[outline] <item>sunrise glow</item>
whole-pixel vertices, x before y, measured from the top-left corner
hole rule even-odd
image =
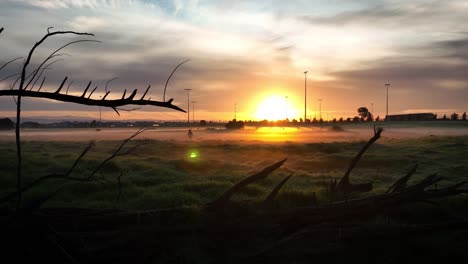
[[[296,117],[296,111],[293,107],[291,103],[286,96],[280,97],[282,96],[269,96],[259,102],[257,109],[255,113],[255,118],[259,120],[267,120],[272,121],[283,120],[287,118]]]

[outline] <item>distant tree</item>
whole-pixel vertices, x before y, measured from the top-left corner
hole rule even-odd
[[[90,123],[90,127],[93,128],[94,128],[98,125],[97,124],[96,120],[94,120]]]
[[[376,122],[380,122],[381,120],[380,121],[380,116],[377,116],[375,120]]]
[[[340,123],[344,121],[343,117],[340,117],[339,120]]]
[[[360,120],[361,119],[357,116],[355,116],[352,121],[355,122],[359,122]]]
[[[14,124],[12,120],[8,118],[4,118],[0,119],[0,129],[13,129],[15,124]]]
[[[301,117],[299,122],[302,123],[304,122],[302,118]]]
[[[200,125],[201,127],[205,127],[207,123],[206,120],[200,120]]]
[[[366,121],[371,122],[373,121],[373,116],[371,112],[368,112],[367,116]]]
[[[358,114],[361,118],[362,120],[366,119],[369,113],[369,110],[365,107],[359,107],[357,110]]]
[[[462,115],[462,116],[461,120],[466,121],[467,119],[466,120],[467,116],[466,112],[465,111]]]
[[[333,118],[332,122],[335,123],[337,122],[337,119],[335,118]]]
[[[434,120],[437,120],[437,114],[434,114]]]
[[[458,120],[458,114],[456,113],[454,113],[452,114],[450,119],[453,120]]]
[[[347,119],[346,117],[346,122],[351,122],[351,118],[349,116]]]
[[[443,120],[447,120],[447,117],[445,113],[442,119]]]

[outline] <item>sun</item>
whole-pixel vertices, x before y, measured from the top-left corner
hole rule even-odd
[[[272,121],[283,120],[287,118],[291,118],[295,113],[294,109],[292,108],[290,103],[288,102],[288,98],[284,96],[269,96],[260,102],[256,111],[255,116],[258,120],[267,120]]]

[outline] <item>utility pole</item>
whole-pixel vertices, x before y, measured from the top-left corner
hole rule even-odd
[[[321,113],[321,105],[322,99],[318,99],[319,103],[319,120],[323,119],[322,118]]]
[[[234,120],[238,121],[237,120],[237,115],[236,117],[237,113],[237,103],[235,103],[235,113]]]
[[[192,101],[192,122],[195,122],[194,114],[195,114],[194,106],[196,102],[197,101]]]
[[[386,89],[386,119],[385,117],[386,121],[388,121],[388,101],[389,103],[388,98],[388,88],[390,85],[388,82],[386,85],[385,83]]]
[[[185,89],[183,89],[187,91],[187,122],[188,126],[190,123],[189,119],[190,115],[190,102],[189,97],[190,99],[190,91],[193,89],[187,88]]]
[[[305,80],[304,87],[305,91],[304,95],[305,93],[304,110],[304,123],[306,122],[307,110],[306,111],[307,105],[307,98],[306,100],[307,96],[307,75],[308,71],[305,71],[304,74],[305,79],[303,80]]]

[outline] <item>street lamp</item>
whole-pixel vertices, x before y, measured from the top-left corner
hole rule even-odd
[[[388,87],[391,85],[388,83],[384,85],[386,86],[386,120],[388,120]]]
[[[305,91],[304,95],[305,93],[304,109],[304,122],[306,122],[306,118],[307,114],[306,107],[307,99],[306,101],[307,95],[307,75],[308,71],[305,71],[304,74],[305,80],[304,78],[305,82],[304,85]]]
[[[194,113],[195,115],[194,106],[196,102],[197,101],[192,101],[192,122],[195,122]]]
[[[188,125],[190,123],[189,118],[190,114],[189,116],[190,112],[190,99],[189,101],[190,95],[190,91],[193,89],[187,88],[185,89],[183,89],[187,91],[187,107],[188,105],[187,110],[187,121]]]
[[[321,105],[322,99],[318,99],[319,103],[319,120],[321,120],[322,119],[321,114]]]
[[[234,120],[238,121],[237,120],[237,115],[236,117],[237,113],[237,103],[235,103],[235,113]]]

